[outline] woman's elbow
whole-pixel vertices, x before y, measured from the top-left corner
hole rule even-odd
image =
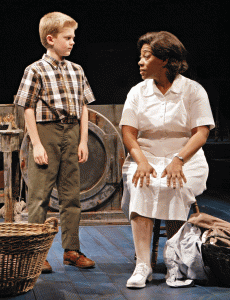
[[[209,126],[198,126],[200,127],[193,128],[192,131],[192,137],[193,135],[197,136],[200,141],[200,144],[204,145],[206,142],[208,138],[209,134],[210,131]]]
[[[206,127],[201,129],[203,129],[201,132],[202,138],[201,138],[204,146],[205,142],[206,143],[209,136],[210,130],[208,126],[204,126]]]

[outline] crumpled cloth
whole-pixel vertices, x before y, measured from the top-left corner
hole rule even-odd
[[[174,236],[166,242],[163,253],[164,259],[167,269],[166,282],[169,286],[173,287],[192,286],[195,279],[203,281],[208,281],[208,276],[205,269],[202,257],[201,249],[202,239],[202,233],[200,228],[190,223],[186,222]]]
[[[16,222],[20,222],[21,220],[21,215],[22,211],[26,208],[26,204],[23,200],[19,202],[15,202],[14,207],[14,220],[12,221]],[[0,210],[0,218],[5,218],[5,204]]]
[[[230,223],[226,221],[213,216],[209,215],[205,213],[196,213],[191,215],[188,221],[190,223],[199,227],[203,229],[208,229],[208,230],[205,242],[216,245],[216,246],[220,246],[229,248],[230,246]]]

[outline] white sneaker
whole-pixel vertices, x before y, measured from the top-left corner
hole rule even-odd
[[[137,264],[134,271],[132,275],[128,280],[126,286],[126,287],[141,288],[142,288],[146,286],[146,281],[150,282],[152,279],[152,268],[148,267],[146,263],[141,263]]]

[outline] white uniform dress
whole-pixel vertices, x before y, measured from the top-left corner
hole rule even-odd
[[[127,97],[119,126],[128,125],[138,129],[138,142],[144,154],[157,173],[157,179],[151,176],[149,188],[144,184],[142,188],[139,187],[139,180],[136,188],[132,183],[132,178],[137,168],[136,162],[128,155],[123,166],[123,175],[124,189],[122,201],[122,208],[128,217],[133,212],[146,217],[168,220],[187,220],[191,204],[195,202],[195,197],[203,192],[206,188],[206,183],[208,175],[208,165],[202,148],[188,161],[184,164],[183,169],[187,181],[181,189],[178,185],[176,189],[167,186],[166,177],[161,178],[162,173],[165,168],[186,144],[191,136],[191,129],[203,125],[209,125],[210,129],[214,128],[214,122],[207,94],[203,87],[199,83],[178,74],[169,90],[163,95],[157,87],[153,79],[148,79],[138,84],[131,89]]]

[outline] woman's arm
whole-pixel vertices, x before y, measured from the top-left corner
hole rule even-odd
[[[192,136],[189,140],[188,142],[182,150],[180,151],[179,156],[183,157],[184,162],[188,161],[206,142],[210,131],[208,126],[198,126],[200,127],[196,127],[191,130],[192,134]]]
[[[88,112],[87,105],[83,105],[82,110],[81,120],[80,125],[80,141],[78,149],[78,153],[79,163],[83,163],[87,161],[88,159]]]
[[[46,152],[40,140],[40,139],[37,128],[34,110],[33,108],[27,108],[24,113],[26,125],[31,141],[31,142],[33,146],[33,150],[34,160],[37,164],[41,165],[48,164],[48,157]]]
[[[130,126],[124,125],[123,124],[122,129],[123,141],[125,146],[130,154],[137,164],[137,169],[133,177],[132,181],[135,186],[137,186],[138,181],[140,178],[140,187],[144,186],[143,185],[144,177],[146,177],[146,185],[148,186],[150,182],[150,175],[151,173],[153,177],[157,176],[155,169],[148,163],[148,161],[141,150],[139,145],[137,141],[138,130],[135,128]]]
[[[183,186],[183,181],[186,182],[186,178],[182,170],[183,163],[184,164],[185,163],[203,146],[206,142],[210,131],[208,126],[198,126],[200,127],[193,128],[191,132],[192,132],[192,136],[184,147],[179,153],[178,156],[182,157],[184,161],[184,163],[178,158],[179,157],[174,157],[174,158],[171,163],[167,166],[163,172],[161,177],[165,177],[167,174],[167,185],[170,186],[172,180],[173,188],[176,188],[176,179],[178,180],[181,187]]]

